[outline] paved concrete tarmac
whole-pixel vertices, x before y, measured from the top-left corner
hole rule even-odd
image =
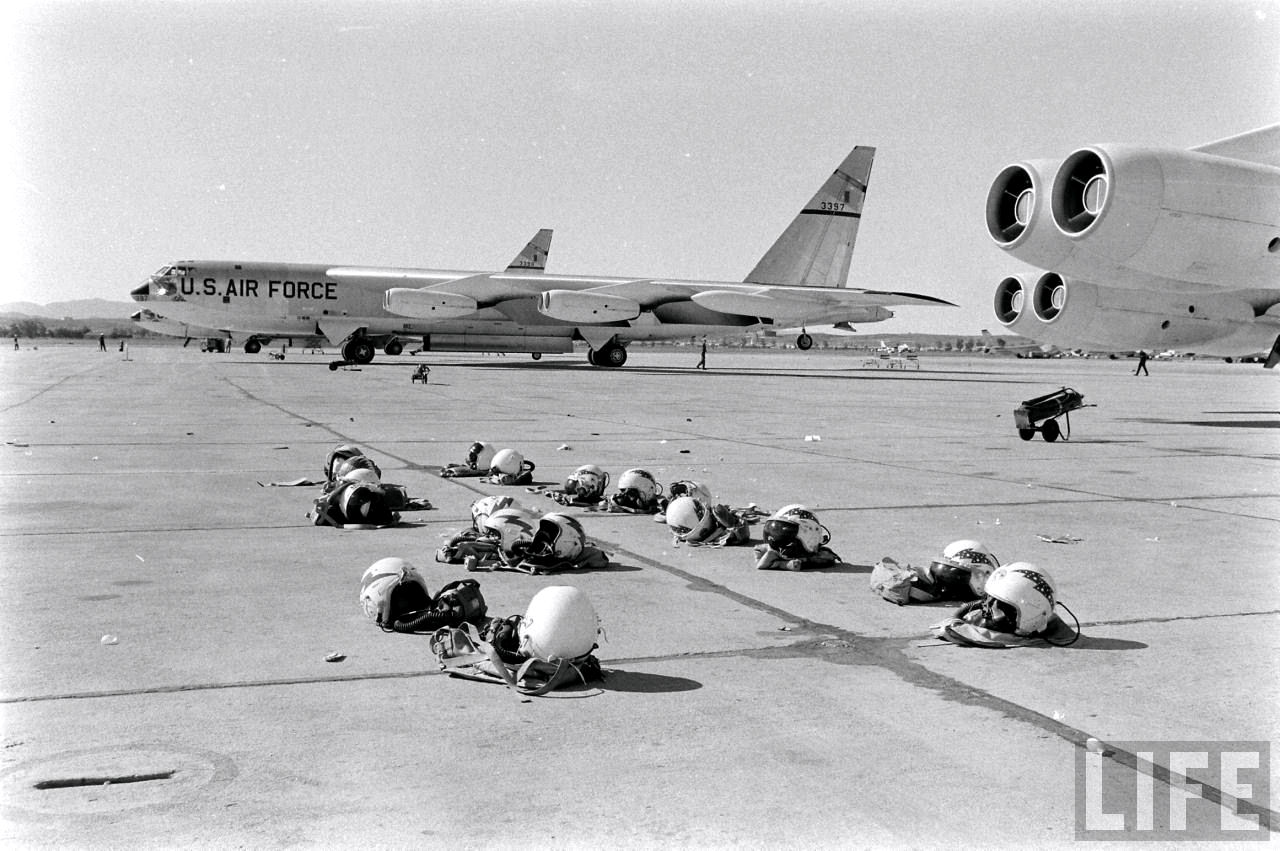
[[[863,367],[863,354],[712,351],[703,373],[693,350],[632,348],[628,366],[608,372],[575,357],[432,355],[430,384],[412,384],[413,357],[330,373],[321,355],[213,355],[164,344],[102,354],[91,344],[52,344],[0,354],[0,842],[11,847],[732,847],[1035,846],[1073,842],[1078,822],[1077,775],[1089,736],[1105,741],[1276,741],[1280,698],[1280,374],[1222,361],[1151,361],[1149,377],[1133,377],[1133,361],[922,356],[919,371]],[[469,523],[468,505],[480,494],[506,492],[542,509],[554,503],[535,493],[437,476],[477,438],[521,450],[549,485],[585,463],[703,481],[729,505],[807,503],[830,530],[844,566],[807,573],[756,571],[749,550],[678,547],[651,518],[578,511],[589,536],[614,555],[611,569],[556,576],[466,572],[432,558],[443,537]],[[602,686],[533,699],[437,673],[424,637],[381,633],[356,603],[360,575],[375,559],[408,557],[434,586],[476,575],[493,614],[519,614],[540,587],[572,583],[590,595],[606,630],[598,655],[609,674]],[[868,592],[870,567],[882,556],[922,564],[955,538],[980,538],[1005,562],[1027,560],[1049,570],[1084,632],[1072,648],[962,649],[927,638],[949,607],[893,606]],[[341,441],[363,446],[391,480],[435,504],[392,530],[344,531],[310,526],[304,516],[319,488],[259,486],[319,474],[326,452]],[[1020,401],[1068,385],[1098,406],[1074,413],[1070,441],[1019,440],[1011,414]],[[1135,789],[1133,747],[1119,745],[1095,764]],[[1195,800],[1187,807],[1190,830],[1217,830],[1218,807]],[[1266,821],[1273,819],[1280,774],[1271,761]],[[1204,777],[1211,798],[1224,782]]]

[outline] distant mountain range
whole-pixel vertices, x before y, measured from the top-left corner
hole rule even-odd
[[[42,319],[89,319],[98,318],[127,319],[140,308],[136,303],[101,299],[82,299],[40,305],[29,302],[13,302],[0,304],[0,314],[11,316],[17,315]]]

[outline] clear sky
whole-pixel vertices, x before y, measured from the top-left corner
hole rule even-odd
[[[1000,168],[1018,159],[1063,156],[1082,144],[1113,142],[1190,146],[1280,121],[1280,0],[1038,2],[1034,0],[815,2],[576,2],[572,0],[433,2],[46,2],[6,3],[4,17],[6,252],[0,300],[45,303],[92,296],[121,300],[157,267],[177,259],[241,259],[471,269],[500,268],[543,226],[556,229],[548,269],[561,272],[740,280],[855,143],[878,148],[849,285],[923,292],[957,302],[960,309],[901,309],[897,318],[864,330],[972,333],[994,324],[990,298],[1000,276],[1028,269],[996,248],[982,223],[986,192]]]

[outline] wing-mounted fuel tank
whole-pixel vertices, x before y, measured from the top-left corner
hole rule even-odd
[[[1017,275],[1004,278],[995,290],[994,307],[997,319],[1012,331],[1040,342],[1066,347],[1086,347],[1099,349],[1164,348],[1194,348],[1228,336],[1253,320],[1254,308],[1248,303],[1231,295],[1206,292],[1188,293],[1169,293],[1101,286],[1085,281],[1069,280],[1056,273],[1044,273],[1030,285]]]
[[[545,316],[567,322],[590,324],[633,320],[641,314],[641,305],[632,299],[610,294],[557,289],[553,289],[538,294],[537,311]]]
[[[1273,286],[1280,272],[1280,168],[1195,151],[1122,145],[1082,147],[1055,166],[1048,160],[1011,165],[998,174],[989,191],[986,210],[988,231],[999,246],[1024,261],[1066,275],[1105,281],[1119,286],[1149,286],[1154,279],[1214,286],[1227,279],[1239,286]]]

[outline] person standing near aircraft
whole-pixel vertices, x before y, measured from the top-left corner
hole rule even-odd
[[[701,346],[701,358],[696,368],[704,370],[706,369],[706,364],[707,344],[706,339],[704,336]]]
[[[107,348],[105,342],[105,335],[100,333],[99,338],[99,351],[107,352]]]
[[[1134,374],[1135,376],[1141,373],[1150,376],[1147,367],[1148,356],[1145,350],[1140,350],[1138,354],[1139,359],[1137,367]]]

